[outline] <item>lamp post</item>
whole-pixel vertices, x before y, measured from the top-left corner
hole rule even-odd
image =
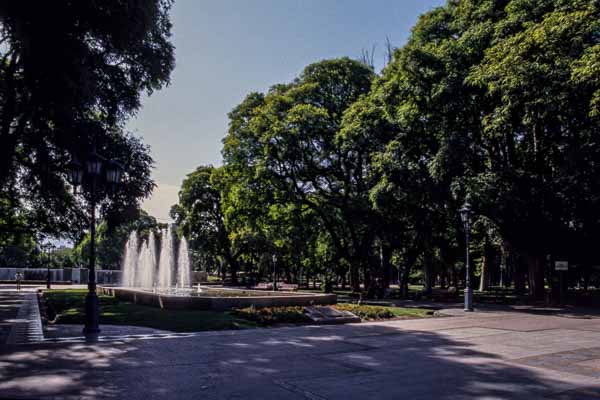
[[[47,289],[51,289],[51,285],[50,268],[49,261],[48,257],[46,257],[47,269],[47,281],[46,283]]]
[[[96,226],[96,214],[97,192],[98,186],[102,184],[107,184],[113,186],[119,183],[121,178],[123,168],[118,162],[111,160],[105,161],[94,150],[86,156],[85,165],[81,164],[75,157],[68,167],[68,177],[76,193],[76,188],[85,183],[89,189],[90,221],[90,242],[89,265],[88,292],[85,299],[85,319],[83,331],[84,335],[96,335],[100,332],[99,325],[99,319],[100,313],[99,300],[96,291],[96,276],[95,272],[96,256],[95,246]]]
[[[46,247],[44,252],[46,260],[47,270],[47,289],[51,289],[51,282],[50,263],[51,259],[50,258],[50,252],[48,247]]]
[[[466,258],[465,265],[466,275],[465,279],[464,302],[464,311],[469,312],[473,311],[473,305],[471,281],[471,277],[470,254],[469,250],[470,236],[470,229],[472,213],[471,205],[466,201],[459,211],[462,221],[464,225],[466,238]]]
[[[277,289],[277,281],[276,272],[277,256],[274,254],[273,253],[272,260],[273,268],[272,272],[273,286],[273,290],[276,291]]]

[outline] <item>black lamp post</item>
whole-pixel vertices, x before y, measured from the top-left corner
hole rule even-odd
[[[46,248],[44,253],[45,255],[47,267],[47,289],[51,289],[51,281],[50,264],[51,260],[49,255],[49,248]]]
[[[113,186],[119,183],[122,175],[122,167],[118,162],[111,160],[105,161],[93,150],[86,158],[85,165],[81,165],[75,157],[68,167],[69,180],[75,189],[79,186],[85,183],[90,192],[90,242],[88,292],[85,299],[85,323],[83,331],[84,335],[96,335],[100,332],[99,325],[99,317],[100,313],[99,304],[99,300],[96,292],[95,255],[95,235],[97,191],[98,185],[105,184]]]
[[[464,225],[466,238],[466,260],[465,265],[466,275],[465,279],[464,302],[464,311],[468,312],[473,311],[473,296],[471,284],[471,277],[470,254],[469,250],[470,240],[470,232],[471,218],[473,213],[471,207],[471,205],[466,201],[459,211],[462,221]]]
[[[274,253],[272,257],[273,269],[272,273],[273,277],[273,290],[276,291],[277,289],[277,280],[276,273],[277,257]]]

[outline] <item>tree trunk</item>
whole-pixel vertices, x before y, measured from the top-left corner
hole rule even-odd
[[[286,276],[286,281],[287,283],[291,283],[293,282],[292,277],[291,270],[288,264],[284,262],[283,266],[284,272],[285,278]]]
[[[514,257],[511,251],[510,246],[508,242],[504,241],[502,245],[501,251],[502,259],[501,275],[502,285],[507,289],[511,287],[511,285],[514,273]]]
[[[364,291],[368,292],[371,288],[372,284],[372,277],[370,268],[368,264],[364,265],[363,266],[363,277]]]
[[[518,256],[514,262],[513,266],[514,282],[515,290],[517,294],[523,294],[525,291],[525,267],[523,264],[522,257]]]
[[[231,284],[235,285],[238,284],[238,278],[237,274],[239,270],[239,264],[235,258],[234,258],[231,254],[227,253],[224,255],[228,264],[229,264],[231,277]],[[223,275],[225,276],[225,272]]]
[[[586,262],[584,265],[583,272],[583,279],[584,291],[586,292],[588,291],[590,276],[591,276],[592,268],[591,264]]]
[[[479,287],[479,291],[484,291],[488,290],[489,286],[488,284],[489,274],[488,258],[484,255],[482,258],[481,269]]]
[[[382,266],[382,284],[383,288],[389,288],[391,279],[391,265],[390,261],[391,257],[391,249],[387,246],[382,246],[382,260],[381,258]]]
[[[360,292],[359,270],[359,262],[356,260],[352,260],[350,263],[350,282],[353,292],[357,293]]]
[[[434,274],[433,257],[432,253],[430,248],[427,248],[423,254],[423,258],[424,270],[423,268],[424,276],[424,292],[429,295],[432,293],[433,289]]]
[[[529,293],[533,298],[538,299],[544,298],[545,291],[544,282],[544,262],[543,257],[538,255],[532,254],[528,254],[527,257],[528,273]]]
[[[494,258],[493,253],[487,241],[484,245],[482,261],[481,270],[479,291],[485,291],[489,289],[491,266],[490,264],[492,263]]]
[[[408,299],[409,295],[409,288],[408,288],[410,273],[411,267],[408,265],[406,265],[403,270],[401,278],[401,282],[399,283],[400,287],[400,295],[402,299]]]
[[[405,265],[403,269],[400,284],[399,282],[400,288],[400,292],[401,298],[406,299],[409,297],[409,286],[410,272],[416,261],[420,252],[419,247],[417,247],[408,252],[406,259]]]
[[[504,248],[503,246],[500,251],[500,266],[499,273],[500,271],[499,280],[499,285],[502,287],[507,287],[507,274],[508,268],[507,257],[507,253]]]

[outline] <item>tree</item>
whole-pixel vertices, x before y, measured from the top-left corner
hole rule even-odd
[[[599,62],[600,3],[576,0],[507,0],[485,1],[452,1],[421,16],[405,45],[396,50],[379,77],[366,64],[345,58],[312,63],[291,83],[273,85],[267,93],[252,93],[229,114],[230,123],[223,149],[224,163],[211,204],[220,206],[224,230],[241,263],[257,266],[261,272],[270,256],[276,253],[288,281],[305,269],[330,281],[335,274],[344,283],[348,274],[354,291],[388,285],[393,264],[402,272],[401,293],[408,296],[408,280],[419,267],[426,291],[430,292],[438,275],[444,286],[449,276],[457,287],[464,234],[457,210],[469,198],[477,214],[474,224],[472,250],[480,268],[480,288],[485,289],[500,257],[505,269],[508,264],[517,289],[525,288],[526,277],[531,296],[543,296],[547,255],[565,257],[585,265],[588,274],[595,259],[594,244],[600,236],[600,138],[600,95]]]
[[[39,229],[61,231],[83,217],[64,185],[66,166],[73,154],[90,152],[94,147],[104,150],[125,164],[133,151],[134,157],[147,156],[147,152],[123,133],[124,120],[139,110],[141,93],[149,94],[169,83],[169,76],[174,66],[173,47],[169,41],[171,25],[169,21],[170,0],[155,0],[143,2],[73,2],[65,0],[41,3],[27,0],[15,2],[3,2],[0,6],[0,162],[0,187],[2,197],[11,196],[21,199],[16,208],[32,211],[32,224],[45,224]],[[131,177],[139,177],[136,171],[127,170]],[[140,184],[147,189],[151,182],[147,180]]]
[[[596,97],[600,83],[589,78],[590,64],[599,46],[598,36],[600,7],[596,2],[553,1],[540,4],[512,4],[506,8],[506,22],[512,29],[497,35],[478,66],[472,70],[467,82],[475,87],[484,88],[491,100],[491,106],[483,115],[483,134],[481,139],[488,168],[475,178],[477,188],[485,202],[483,207],[499,225],[504,236],[526,256],[530,288],[533,295],[540,296],[544,293],[544,274],[546,254],[570,253],[569,245],[575,242],[572,238],[589,236],[591,232],[598,232],[598,213],[593,210],[600,187],[597,180],[599,151]]]
[[[411,136],[415,146],[398,148],[398,158],[413,155],[427,166],[429,177],[442,188],[452,189],[452,199],[444,196],[448,211],[457,209],[449,200],[459,201],[470,192],[478,213],[490,219],[498,228],[501,236],[527,260],[530,294],[540,297],[544,290],[544,255],[553,252],[569,253],[568,244],[576,242],[575,237],[597,237],[597,214],[592,206],[598,197],[597,166],[598,153],[597,114],[598,79],[592,77],[597,54],[599,5],[595,2],[575,1],[513,1],[477,2],[473,1],[451,2],[422,16],[413,31],[407,45],[395,53],[394,59],[386,69],[378,90],[389,118],[399,126],[400,136]]]
[[[370,68],[359,62],[344,58],[335,60],[327,60],[307,66],[301,75],[291,84],[273,86],[266,96],[255,95],[247,100],[247,104],[253,102],[251,110],[242,120],[234,113],[229,135],[225,141],[225,162],[230,168],[246,170],[245,177],[266,185],[266,191],[260,191],[267,197],[262,205],[294,204],[297,210],[310,210],[318,216],[335,246],[336,259],[346,258],[351,266],[351,280],[355,290],[359,290],[358,272],[361,265],[366,267],[369,248],[373,238],[373,230],[366,228],[365,222],[368,218],[368,193],[363,192],[358,197],[353,190],[363,171],[360,164],[357,169],[353,163],[362,163],[362,158],[353,159],[352,149],[344,149],[336,139],[344,113],[352,103],[368,92],[374,74]],[[249,168],[241,165],[240,161],[244,162]]]
[[[105,219],[100,222],[97,229],[96,240],[96,262],[98,266],[104,269],[112,269],[117,270],[121,269],[123,256],[127,240],[131,231],[138,231],[141,237],[145,237],[150,230],[156,230],[159,226],[155,218],[151,216],[144,211],[139,209],[135,209],[121,215],[119,221]],[[89,233],[86,233],[73,249],[72,256],[77,263],[87,265],[88,260],[89,248],[91,239]]]
[[[221,204],[221,193],[219,189],[221,184],[223,169],[210,166],[199,167],[184,179],[179,195],[179,202],[171,208],[171,215],[182,230],[182,234],[188,238],[192,250],[220,256],[227,262],[230,268],[232,284],[237,284],[237,274],[239,267],[238,259],[240,252],[233,249],[226,226]]]

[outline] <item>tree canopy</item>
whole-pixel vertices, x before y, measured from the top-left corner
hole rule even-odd
[[[211,208],[220,210],[221,231],[232,249],[256,272],[273,253],[289,279],[299,281],[311,274],[351,284],[354,290],[372,290],[389,285],[393,269],[399,272],[404,290],[416,271],[428,291],[434,283],[460,285],[465,234],[457,210],[468,199],[475,210],[473,251],[483,288],[492,280],[525,288],[534,296],[543,295],[545,282],[553,283],[547,260],[563,257],[586,266],[598,261],[592,244],[600,238],[598,207],[600,197],[599,158],[600,74],[600,3],[574,0],[509,0],[494,1],[454,0],[421,16],[404,46],[394,50],[389,62],[379,75],[364,63],[346,58],[322,61],[309,65],[293,82],[273,85],[267,93],[251,93],[230,114],[229,130],[223,142],[223,166],[218,169],[218,178],[194,194],[194,199],[210,199]],[[180,194],[179,216],[195,212]],[[192,229],[192,235],[208,228],[207,218],[200,218],[202,228]],[[189,176],[181,193],[188,193]]]
[[[169,83],[169,77],[174,65],[174,49],[170,41],[171,24],[168,15],[172,2],[168,0],[136,1],[73,2],[65,1],[41,2],[31,1],[3,2],[0,6],[0,157],[0,198],[17,200],[7,202],[15,208],[11,212],[26,216],[28,228],[52,234],[65,234],[82,224],[82,211],[69,192],[65,181],[67,165],[75,155],[84,163],[86,154],[96,148],[99,154],[117,160],[125,166],[125,183],[113,197],[120,208],[134,206],[154,188],[149,172],[153,162],[146,146],[123,130],[124,122],[140,108],[140,95],[149,94]],[[103,208],[107,215],[118,211],[107,203]]]

